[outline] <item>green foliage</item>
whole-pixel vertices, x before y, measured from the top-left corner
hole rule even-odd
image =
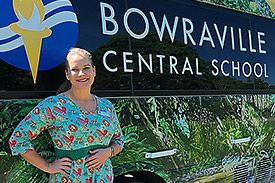
[[[27,183],[25,182],[32,183],[45,183],[49,181],[49,174],[48,174],[37,168],[21,158],[21,159],[17,165],[12,171],[9,176],[7,180],[7,183],[15,183],[13,182],[20,183]],[[53,151],[53,142],[52,144],[51,138],[47,131],[43,131],[32,143],[37,151],[46,161],[51,162],[55,160],[55,154]]]
[[[248,13],[252,13],[258,15],[274,18],[274,13],[271,9],[267,2],[264,0],[201,0],[201,1],[223,6],[237,10],[243,11]]]
[[[255,161],[260,161],[261,155],[258,155],[259,151],[269,153],[275,146],[275,122],[274,118],[275,114],[275,95],[229,95],[214,97],[215,96],[173,97],[152,97],[111,99],[117,112],[122,128],[125,140],[124,148],[120,155],[112,158],[115,171],[117,175],[132,171],[142,170],[154,172],[168,180],[174,180],[180,178],[187,180],[182,177],[188,174],[193,176],[193,180],[200,177],[200,180],[210,179],[222,181],[229,180],[223,177],[229,176],[227,171],[230,171],[239,165],[241,161],[248,163]],[[9,102],[1,103],[1,117],[2,143],[0,155],[0,163],[8,165],[0,167],[4,180],[8,174],[8,182],[34,182],[39,181],[44,182],[48,182],[48,175],[18,157],[11,157],[8,148],[7,141],[14,126],[18,124],[29,111],[39,101],[20,101],[13,103]],[[51,139],[48,133],[44,131],[33,143],[40,154],[49,162],[54,160],[54,156]],[[145,153],[173,149],[175,148],[179,151],[173,156],[167,156],[162,158],[150,159],[145,158]],[[249,136],[251,140],[248,142],[232,144],[231,140],[244,138]],[[200,174],[195,172],[204,172],[212,167],[221,167],[212,170],[207,174]],[[221,174],[222,169],[227,173]],[[251,169],[256,165],[254,162]]]
[[[179,170],[187,173],[201,171],[207,169],[211,166],[221,166],[221,160],[231,157],[243,157],[241,156],[256,154],[261,151],[270,149],[275,146],[274,135],[274,120],[269,116],[274,116],[275,112],[274,107],[274,97],[266,95],[245,95],[243,96],[198,97],[158,97],[116,100],[112,101],[117,105],[120,121],[124,124],[123,129],[126,139],[125,148],[121,154],[123,158],[118,160],[123,161],[125,156],[126,163],[142,161],[147,162],[160,169],[172,178],[176,175],[164,170]],[[179,149],[176,155],[152,160],[146,160],[140,155],[151,150],[146,148],[149,144],[151,149],[162,150],[175,148]],[[225,178],[228,174],[220,174],[221,168],[211,172],[216,174],[212,176],[225,181],[233,178]],[[243,143],[232,144],[231,140],[244,138],[249,136],[251,141]],[[234,168],[238,165],[238,158],[237,161],[231,162],[230,166]],[[227,168],[230,165],[226,164]],[[127,172],[125,170],[120,172]]]
[[[0,104],[0,139],[1,145],[0,162],[6,166],[1,166],[0,171],[4,177],[1,177],[2,180],[5,180],[7,175],[9,175],[7,182],[16,182],[20,183],[31,182],[40,182],[38,181],[48,182],[47,175],[40,170],[36,168],[32,165],[21,159],[21,157],[12,157],[10,154],[10,150],[8,144],[8,140],[11,134],[14,129],[23,119],[32,108],[38,104],[39,100],[28,100],[26,101],[20,100],[18,101],[2,101]],[[48,132],[43,132],[38,138],[33,141],[34,145],[40,154],[47,160],[52,161],[54,153],[48,150],[52,148],[52,144],[51,139],[47,133]]]
[[[0,104],[0,142],[6,144],[2,146],[1,147],[0,151],[8,151],[7,147],[8,147],[6,143],[11,133],[15,127],[38,102],[37,100],[29,100],[27,101],[18,101],[14,102],[8,101],[1,101]]]
[[[35,100],[31,100],[25,101],[22,100],[18,101],[0,101],[0,140],[1,144],[0,149],[0,163],[6,166],[1,166],[0,168],[1,176],[1,180],[6,180],[7,175],[13,170],[18,163],[18,157],[11,157],[8,142],[8,140],[13,130],[17,125],[27,114],[39,101]]]

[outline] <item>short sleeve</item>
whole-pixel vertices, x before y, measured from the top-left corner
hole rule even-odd
[[[9,140],[9,144],[11,151],[12,155],[19,155],[29,151],[34,150],[34,148],[31,142],[34,139],[43,131],[51,126],[56,119],[56,118],[52,112],[53,100],[54,99],[49,97],[41,102],[29,112],[27,116],[22,120],[14,130]]]
[[[111,103],[112,109],[112,114],[114,122],[115,131],[113,136],[111,140],[111,144],[116,144],[120,145],[122,151],[124,144],[124,140],[121,127],[119,123],[119,122],[115,109]]]

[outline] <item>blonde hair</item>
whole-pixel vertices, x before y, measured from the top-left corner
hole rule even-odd
[[[71,48],[68,52],[65,58],[65,66],[67,71],[68,65],[68,61],[67,59],[68,55],[75,54],[80,54],[85,57],[89,59],[91,61],[91,65],[94,67],[93,59],[92,58],[92,54],[84,49],[75,47],[73,48]]]

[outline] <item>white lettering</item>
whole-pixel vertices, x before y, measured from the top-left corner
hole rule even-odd
[[[124,15],[124,25],[127,32],[134,38],[139,39],[143,39],[148,34],[149,30],[149,22],[145,14],[140,10],[136,8],[132,8],[128,9]],[[145,25],[145,29],[143,33],[139,35],[134,33],[130,28],[128,24],[128,18],[131,13],[135,13],[139,14],[143,18]]]
[[[222,39],[220,34],[219,31],[217,24],[214,23],[214,27],[216,31],[218,38],[220,44],[222,49],[224,48],[225,41],[227,30],[227,26],[225,25],[223,30],[223,34]]]
[[[245,77],[250,77],[252,73],[252,68],[249,62],[244,62],[242,66],[242,71]],[[247,73],[245,72],[245,68],[246,64],[248,66],[249,72]]]
[[[144,59],[140,53],[138,53],[138,57],[139,67],[139,71],[141,74],[142,70],[142,65],[141,67],[142,63],[142,61],[147,68],[148,68],[151,73],[153,73],[152,57],[152,54],[149,54],[149,62],[151,63],[148,64],[145,59]]]
[[[223,60],[221,63],[221,71],[224,76],[229,76],[229,73],[225,73],[224,70],[224,64],[229,64],[229,61],[227,60]]]
[[[100,2],[101,15],[102,29],[103,32],[101,32],[105,35],[115,35],[118,31],[119,30],[118,25],[114,18],[115,14],[115,12],[112,6],[106,3]],[[108,21],[112,23],[114,27],[113,30],[107,30],[107,26],[106,22]],[[105,12],[105,8],[108,8],[109,9],[111,14],[109,15],[111,16],[107,17]]]
[[[206,22],[204,22],[204,24],[200,40],[199,46],[202,46],[203,45],[203,41],[210,41],[211,44],[214,49],[215,45],[212,37],[210,31]],[[207,31],[208,37],[205,36],[205,34]]]
[[[162,59],[166,57],[163,55],[156,55],[157,58],[159,58],[160,68],[160,73],[163,73],[163,60]]]
[[[256,53],[256,49],[253,48],[252,38],[251,31],[252,30],[248,30],[249,42],[249,46],[250,52],[255,53]]]
[[[263,69],[261,64],[260,63],[256,63],[254,66],[254,75],[259,78],[260,77],[261,77],[263,73]],[[257,65],[260,71],[259,75],[257,72]]]
[[[258,32],[258,41],[259,53],[266,54],[267,53],[266,50],[262,50],[262,44],[265,44],[266,43],[265,40],[261,40],[261,36],[265,36],[265,33],[261,32]]]
[[[127,68],[127,64],[132,64],[133,62],[133,60],[129,59],[127,59],[127,56],[131,56],[134,54],[131,52],[123,52],[123,60],[124,72],[133,72],[133,69],[129,69]]]
[[[165,14],[164,13],[161,27],[161,31],[158,25],[155,17],[153,12],[150,12],[151,17],[155,26],[155,28],[158,34],[160,41],[162,41],[165,28],[165,27],[167,28],[172,44],[174,41],[174,40],[177,28],[178,23],[178,19],[180,19],[176,16],[174,20],[173,31],[171,31],[171,29],[169,25],[168,21]]]
[[[218,60],[214,59],[213,59],[211,63],[213,67],[216,71],[216,72],[212,70],[211,73],[212,71],[212,75],[217,76],[219,73],[219,69],[215,64],[219,63],[218,62]]]
[[[199,58],[196,58],[196,74],[198,75],[202,75],[202,72],[199,71]]]
[[[169,57],[170,63],[170,74],[173,74],[173,69],[177,75],[178,74],[179,74],[176,68],[177,64],[177,58],[175,56],[171,56]]]
[[[194,26],[192,21],[190,19],[186,18],[182,18],[183,28],[183,32],[184,44],[188,44],[187,38],[188,36],[194,46],[196,45],[196,43],[193,38],[191,34],[194,30]],[[190,25],[190,29],[188,31],[186,27],[187,27],[186,23],[188,23]]]
[[[239,35],[239,39],[240,51],[245,51],[243,52],[247,51],[247,48],[243,47],[242,36],[242,29],[240,28],[238,29]]]
[[[186,70],[190,71],[191,75],[193,75],[193,72],[189,61],[188,57],[186,57],[184,65],[182,72],[182,74],[184,74]]]
[[[234,65],[234,61],[232,61],[232,76],[235,76],[235,70],[237,70],[237,76],[240,76],[240,63],[241,62],[237,61],[237,66]]]
[[[232,27],[230,27],[231,35],[231,42],[232,50],[235,50],[235,45],[234,32],[234,28]]]
[[[264,64],[264,68],[265,78],[268,78],[269,76],[267,73],[267,66],[268,65]]]
[[[107,65],[106,58],[109,54],[117,55],[117,53],[115,51],[111,50],[107,51],[103,56],[103,64],[106,69],[111,72],[117,72],[118,68],[117,67],[112,69],[113,68],[111,68]]]

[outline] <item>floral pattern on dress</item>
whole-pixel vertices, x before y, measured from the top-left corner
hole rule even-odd
[[[55,148],[63,150],[75,150],[94,145],[109,145],[115,143],[120,145],[121,149],[123,148],[123,138],[121,128],[114,108],[112,104],[109,100],[102,98],[96,96],[97,102],[97,108],[95,112],[88,112],[80,108],[71,100],[63,94],[59,94],[59,95],[46,98],[35,107],[19,124],[15,129],[9,140],[9,144],[13,155],[19,155],[35,149],[30,141],[37,137],[42,131],[47,130],[52,138]],[[87,155],[75,161],[74,160],[68,177],[61,173],[51,174],[49,182],[68,183],[72,182],[91,183],[109,183],[113,182],[113,172],[111,162],[109,158],[105,161],[101,167],[88,169],[85,165],[85,159],[90,155]]]

